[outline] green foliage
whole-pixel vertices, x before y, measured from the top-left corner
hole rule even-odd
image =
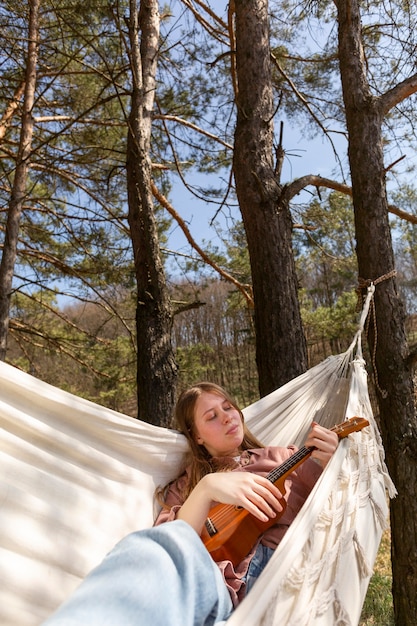
[[[388,529],[383,535],[375,563],[374,568],[374,573],[370,581],[359,624],[361,626],[394,626],[393,604],[391,590],[392,580],[390,550],[390,533]]]
[[[316,305],[324,305],[331,306],[342,291],[350,289],[356,285],[357,278],[357,265],[355,253],[355,243],[352,205],[349,199],[341,194],[333,192],[322,200],[313,200],[309,206],[301,213],[302,228],[297,230],[294,235],[294,245],[297,268],[305,288],[309,291]]]
[[[331,307],[319,306],[313,309],[313,301],[304,289],[300,294],[301,313],[307,341],[309,346],[321,345],[326,354],[343,352],[347,348],[351,341],[357,328],[358,316],[357,306],[358,302],[356,292],[345,292],[340,295]],[[323,353],[319,356],[323,358]]]
[[[215,369],[214,360],[214,350],[213,346],[206,344],[193,344],[189,346],[178,347],[176,353],[177,362],[180,369],[180,388],[186,388],[199,380],[211,380]]]
[[[417,190],[414,185],[409,184],[403,186],[400,191],[392,194],[392,199],[395,205],[405,213],[411,216],[411,221],[392,218],[392,226],[395,237],[394,241],[397,275],[401,293],[408,313],[416,312],[417,304],[417,225],[414,223],[417,216],[416,206],[417,202]]]
[[[299,295],[303,321],[308,344],[314,345],[320,342],[328,352],[341,351],[347,348],[356,329],[357,321],[357,298],[355,291],[357,276],[357,265],[354,244],[353,210],[349,198],[334,192],[320,200],[315,198],[300,216],[304,228],[296,231],[294,235],[294,244],[297,268],[301,286]]]
[[[22,295],[15,297],[8,360],[15,365],[63,389],[120,411],[135,415],[136,399],[136,358],[132,330],[109,308],[105,309],[100,303],[76,304],[60,309],[52,296],[40,300],[39,294],[30,299]],[[133,308],[129,296],[112,301],[113,311],[118,307],[120,314],[125,307],[124,320],[128,319]],[[132,324],[135,316],[130,315]]]
[[[360,622],[361,626],[394,626],[395,623],[393,614],[391,590],[391,581],[390,577],[380,575],[376,573],[373,577],[367,594],[362,613],[362,618]]]
[[[46,293],[70,293],[82,298],[96,300],[106,296],[109,284],[131,289],[134,281],[133,256],[127,218],[127,195],[125,175],[127,126],[132,80],[128,55],[125,18],[128,5],[124,2],[111,6],[102,0],[85,3],[72,0],[42,5],[36,98],[33,114],[35,124],[27,195],[20,227],[20,242],[15,272],[14,291],[45,301]],[[220,97],[228,98],[223,82],[227,72],[227,62],[221,58],[221,44],[207,35],[200,26],[179,32],[177,19],[166,6],[162,16],[161,46],[157,85],[157,106],[154,112],[151,152],[152,161],[161,168],[154,171],[154,180],[166,196],[172,187],[175,163],[184,168],[214,172],[230,163],[231,152],[212,138],[220,128],[223,141],[232,139],[223,122],[230,114],[219,107]],[[28,12],[27,6],[3,2],[0,8],[0,73],[2,80],[0,110],[5,112],[24,76]],[[0,205],[6,208],[10,198],[20,130],[20,112],[18,108],[10,119],[0,146]],[[165,210],[155,205],[160,243],[164,245],[171,220],[167,218]],[[197,194],[213,195],[220,200],[223,193],[221,184],[216,188],[196,190]],[[0,211],[0,243],[4,232],[7,210]],[[195,132],[200,123],[203,132]]]

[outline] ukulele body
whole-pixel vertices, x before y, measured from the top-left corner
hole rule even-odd
[[[218,504],[211,509],[201,534],[201,538],[214,561],[230,560],[235,567],[248,555],[260,536],[268,529],[278,523],[286,508],[286,502],[283,497],[280,501],[283,509],[267,521],[263,522],[251,514],[246,509],[230,505]],[[285,494],[284,481],[278,481],[276,484],[284,497]]]

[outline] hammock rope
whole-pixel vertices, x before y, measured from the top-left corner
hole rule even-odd
[[[373,296],[376,285],[397,275],[397,271],[394,269],[374,280],[359,278],[358,297],[362,294],[362,290],[367,286],[367,293],[368,293],[364,307],[367,306],[366,315],[363,321],[363,325],[367,318],[367,325],[366,334],[368,334],[370,324],[372,323],[374,334],[374,342],[371,360],[373,371],[374,383],[383,398],[387,398],[387,390],[381,388],[379,384],[378,375],[376,365],[376,351],[378,338],[378,334],[376,320],[376,311]],[[371,307],[371,313],[368,317],[369,309]],[[364,329],[364,324],[362,327],[362,332]]]
[[[0,623],[4,626],[38,626],[70,593],[121,537],[132,531],[151,526],[156,513],[153,495],[155,488],[175,478],[182,469],[187,445],[184,437],[177,432],[153,426],[115,412],[53,387],[5,363],[0,363],[0,579]],[[367,376],[362,355],[361,337],[375,286],[370,286],[354,340],[346,353],[331,357],[243,411],[250,430],[267,445],[302,445],[313,419],[329,428],[356,414],[369,420],[370,426],[342,440],[336,452],[252,590],[227,621],[227,626],[328,626],[357,624],[388,512],[387,496],[393,497],[396,491],[387,472],[380,436],[373,417],[367,389]]]

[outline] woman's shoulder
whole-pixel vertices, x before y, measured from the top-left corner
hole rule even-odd
[[[169,506],[179,505],[183,503],[184,498],[184,494],[187,488],[190,481],[189,471],[189,467],[186,467],[182,473],[178,477],[173,480],[165,487],[164,492],[163,500],[166,506],[171,507]]]

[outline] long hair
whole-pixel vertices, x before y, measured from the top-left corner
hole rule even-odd
[[[178,399],[174,413],[174,427],[186,436],[189,446],[189,452],[187,458],[187,465],[189,468],[189,481],[182,496],[186,499],[190,493],[201,479],[206,474],[218,471],[216,464],[204,446],[196,443],[195,432],[194,415],[196,402],[203,393],[214,393],[226,399],[239,413],[241,417],[244,429],[243,441],[240,447],[242,451],[254,448],[260,448],[265,446],[249,431],[245,423],[243,414],[236,402],[225,389],[214,383],[202,381],[196,384],[182,392]],[[163,489],[158,491],[157,496],[159,501],[163,498],[163,494],[169,485]]]

